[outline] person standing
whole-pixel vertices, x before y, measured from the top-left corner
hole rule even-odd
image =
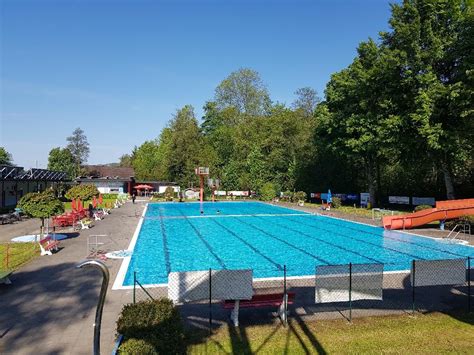
[[[132,195],[132,203],[135,204],[136,196],[134,192]]]

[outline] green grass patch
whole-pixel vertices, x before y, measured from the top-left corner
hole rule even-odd
[[[98,207],[106,206],[106,204],[113,205],[116,199],[103,199],[103,203]],[[71,206],[71,202],[64,202],[64,207],[66,211],[68,211],[72,210]],[[87,209],[90,202],[91,204],[92,202],[92,200],[88,201],[83,201],[83,205],[84,209]]]
[[[332,320],[312,322],[299,322],[292,319],[290,326],[286,328],[279,324],[252,326],[236,328],[229,324],[222,327],[208,338],[203,330],[192,331],[189,337],[189,343],[188,350],[190,354],[219,353],[249,354],[253,353],[266,354],[350,353],[366,354],[457,353],[471,353],[474,348],[474,314],[450,315],[438,313],[414,316],[396,316],[376,317],[356,319],[350,324],[343,320]]]
[[[0,271],[11,270],[15,270],[19,268],[27,263],[40,254],[40,251],[38,243],[0,243]]]

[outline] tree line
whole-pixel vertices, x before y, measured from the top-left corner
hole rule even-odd
[[[325,89],[325,99],[321,100],[312,88],[297,89],[295,100],[291,106],[273,102],[258,73],[251,69],[243,68],[232,73],[219,84],[212,99],[204,104],[204,115],[200,124],[189,104],[179,109],[157,138],[146,142],[121,159],[134,167],[137,178],[174,181],[185,187],[198,182],[193,169],[198,166],[209,166],[212,176],[220,179],[222,189],[249,189],[259,192],[265,182],[273,183],[276,190],[324,191],[329,188],[341,193],[369,191],[374,205],[390,194],[433,196],[448,199],[474,195],[474,131],[473,120],[474,44],[473,9],[468,1],[455,0],[449,1],[407,0],[400,4],[391,4],[390,31],[380,33],[378,40],[369,39],[358,46],[356,56],[348,67],[332,75]]]

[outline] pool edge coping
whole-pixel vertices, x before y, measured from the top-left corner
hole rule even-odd
[[[132,256],[129,256],[124,258],[121,265],[116,277],[113,285],[111,290],[115,290],[132,289],[134,286],[125,286],[123,285],[125,278]],[[144,208],[141,216],[136,228],[129,245],[126,251],[133,251],[139,236],[143,222],[145,219],[144,217],[148,208],[148,202]]]

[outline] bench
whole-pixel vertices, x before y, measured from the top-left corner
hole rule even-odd
[[[239,308],[253,308],[274,307],[278,307],[278,313],[282,321],[286,324],[287,318],[287,314],[284,309],[284,293],[279,293],[275,294],[265,294],[255,295],[249,300],[225,300],[223,303],[223,309],[232,309],[231,316],[230,317],[234,324],[234,326],[239,326],[238,316],[239,312]],[[288,292],[287,295],[287,305],[290,305],[294,303],[295,293]]]
[[[54,240],[49,236],[39,241],[39,243],[41,251],[41,256],[46,255],[52,255],[52,251],[58,251],[59,241],[55,240]]]
[[[14,272],[10,270],[6,270],[8,271],[0,271],[0,284],[11,284],[11,279],[10,281],[9,276]]]

